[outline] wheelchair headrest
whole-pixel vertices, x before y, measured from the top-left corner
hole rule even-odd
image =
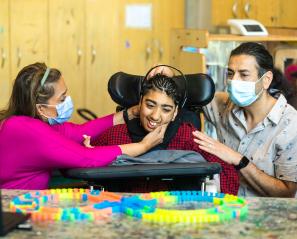
[[[108,87],[108,91],[110,95],[114,102],[123,107],[126,108],[130,107],[139,103],[140,97],[142,78],[143,80],[144,76],[133,75],[122,72],[117,72],[109,78]],[[215,91],[215,86],[213,81],[211,77],[206,74],[199,73],[193,74],[185,75],[187,82],[187,100],[185,104],[184,108],[201,107],[206,105],[213,99]],[[183,76],[177,76],[173,78],[181,91],[183,91],[182,86],[183,79],[180,78]]]

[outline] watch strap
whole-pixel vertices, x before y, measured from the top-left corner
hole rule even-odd
[[[240,161],[238,165],[234,165],[235,169],[238,171],[246,167],[250,162],[250,161],[247,157],[243,156]]]

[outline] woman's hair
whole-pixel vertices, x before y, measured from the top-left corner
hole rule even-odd
[[[272,89],[278,89],[282,91],[285,96],[289,94],[291,94],[291,90],[289,89],[287,85],[287,81],[284,76],[279,70],[274,68],[274,64],[272,55],[271,55],[265,47],[261,44],[253,42],[245,42],[247,43],[243,43],[233,50],[231,52],[230,57],[240,55],[247,55],[255,57],[255,59],[258,65],[258,76],[259,78],[263,76],[267,71],[271,71],[273,74],[273,79],[268,89],[268,92],[272,93]]]
[[[61,76],[61,72],[56,69],[51,69],[48,76],[43,84],[40,83],[45,73],[47,66],[43,63],[36,63],[27,66],[22,69],[18,74],[14,82],[11,96],[8,105],[7,109],[0,111],[0,121],[14,115],[22,115],[29,116],[35,118],[39,118],[38,114],[37,116],[36,104],[46,104],[50,98],[54,95],[54,90],[53,83],[58,81]]]
[[[154,91],[158,90],[162,92],[165,92],[167,96],[169,96],[174,102],[176,106],[180,103],[181,97],[180,93],[178,91],[178,87],[173,78],[159,74],[156,74],[156,75],[143,82],[141,92],[142,92],[142,96],[146,95],[150,90],[154,90]]]

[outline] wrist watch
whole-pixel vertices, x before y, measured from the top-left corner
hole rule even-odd
[[[247,157],[243,156],[240,161],[238,165],[234,165],[235,169],[238,171],[246,167],[250,162],[250,161]]]

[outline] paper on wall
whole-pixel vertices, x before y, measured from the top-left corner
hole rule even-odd
[[[125,26],[128,28],[138,28],[151,29],[152,25],[152,4],[130,4],[125,6]]]

